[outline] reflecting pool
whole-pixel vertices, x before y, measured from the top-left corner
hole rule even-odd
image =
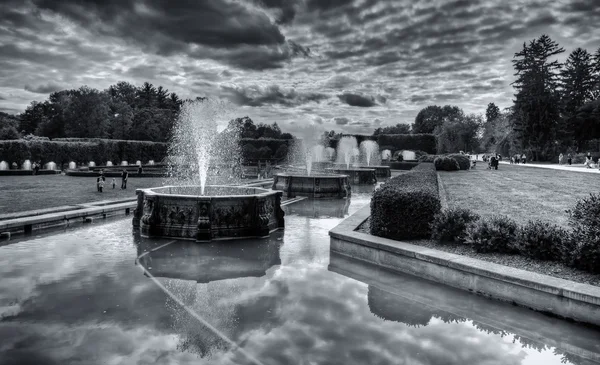
[[[600,364],[600,334],[598,330],[548,317],[538,313],[451,289],[412,277],[396,274],[337,255],[330,255],[328,231],[349,215],[369,202],[370,190],[353,190],[349,205],[342,201],[307,202],[286,206],[286,229],[266,239],[205,244],[159,239],[142,239],[132,234],[130,219],[116,220],[46,235],[10,241],[0,248],[0,364],[405,364]]]

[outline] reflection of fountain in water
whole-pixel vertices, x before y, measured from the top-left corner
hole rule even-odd
[[[346,164],[346,167],[349,168],[353,158],[357,154],[356,152],[358,151],[356,138],[352,136],[345,136],[340,139],[337,148],[337,162],[342,164]]]
[[[27,160],[24,161],[22,165],[22,169],[25,170],[31,170],[32,166],[31,161],[27,159]]]
[[[45,169],[52,170],[56,170],[57,165],[55,164],[57,163],[55,163],[51,161],[51,162],[46,163],[45,165]]]
[[[368,140],[364,140],[360,145],[360,149],[365,162],[366,162],[367,166],[371,166],[372,161],[374,166],[379,163],[379,146],[376,141]]]
[[[193,101],[184,103],[182,107],[174,128],[174,138],[169,150],[169,161],[176,161],[177,174],[175,176],[175,184],[199,184],[201,193],[203,196],[209,173],[220,174],[222,169],[226,170],[235,167],[239,168],[241,155],[238,142],[240,137],[241,127],[232,121],[224,131],[218,133],[217,129],[219,122],[227,120],[231,108],[230,104],[209,99]]]
[[[9,168],[9,164],[5,161],[0,161],[0,170],[8,170]]]
[[[76,163],[72,161],[70,161],[68,167],[69,165],[69,169],[75,169],[76,167]]]

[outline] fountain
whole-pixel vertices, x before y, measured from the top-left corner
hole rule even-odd
[[[361,143],[360,147],[362,159],[361,160],[362,164],[358,165],[358,167],[363,167],[374,169],[377,177],[385,177],[383,178],[391,177],[391,171],[389,166],[381,165],[379,150],[379,146],[376,141],[366,140]]]
[[[312,158],[312,167],[317,170],[321,171],[327,168],[332,167],[332,163],[328,157],[325,147],[320,144],[318,144],[313,147],[312,156],[306,156]]]
[[[22,165],[22,170],[30,170],[32,169],[32,165],[30,161],[30,159],[29,161],[28,159],[24,161]]]
[[[75,169],[76,167],[76,163],[72,161],[68,163],[70,164],[68,165],[69,169]]]
[[[403,160],[405,161],[409,161],[416,160],[416,155],[414,151],[407,150],[403,150],[405,151],[402,151]]]
[[[112,167],[113,165],[112,161],[107,161],[106,164],[107,167]]]
[[[392,156],[391,150],[387,149],[386,149],[381,152],[381,159],[384,160],[390,160]]]
[[[0,170],[9,170],[9,164],[5,161],[0,161]]]
[[[45,165],[45,169],[50,170],[56,170],[57,165],[56,164],[56,163],[51,161],[51,162],[46,163]]]
[[[135,164],[137,166],[141,166],[142,164],[143,163],[139,160],[137,160]]]
[[[329,169],[333,172],[348,175],[351,182],[355,184],[375,184],[377,181],[375,168],[364,168],[351,166],[359,156],[360,152],[357,146],[357,139],[353,136],[343,136],[338,143],[337,154],[337,163],[336,167]]]
[[[88,167],[95,167],[96,165],[94,161],[90,161],[88,164]]]
[[[327,147],[326,149],[325,147],[325,152],[327,162],[328,161],[333,161],[335,157],[335,149],[331,147]]]
[[[155,161],[153,160],[149,160],[148,165],[155,165]]]
[[[351,191],[348,179],[348,176],[326,172],[313,172],[313,159],[316,151],[322,152],[321,147],[317,147],[319,143],[320,134],[316,125],[312,125],[299,132],[302,138],[301,142],[296,144],[293,149],[297,152],[292,154],[296,162],[304,164],[305,169],[291,169],[283,173],[275,174],[272,190],[282,190],[284,196],[290,198],[298,196],[305,196],[311,198],[341,198],[350,197]],[[318,164],[318,169],[322,171],[324,162]]]
[[[172,161],[185,161],[177,165],[171,181],[178,185],[136,190],[138,201],[134,214],[133,227],[139,227],[142,237],[164,237],[202,241],[269,236],[273,232],[284,227],[284,213],[280,206],[282,193],[261,188],[242,186],[206,185],[210,170],[223,165],[233,166],[240,161],[238,142],[240,132],[239,128],[229,127],[221,133],[217,133],[217,124],[226,110],[224,103],[210,100],[184,102],[174,129],[173,141],[169,153]]]
[[[128,166],[128,162],[126,161],[122,161],[121,164],[121,166]]]

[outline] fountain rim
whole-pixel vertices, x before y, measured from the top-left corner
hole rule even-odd
[[[333,174],[313,175],[304,174],[298,173],[300,174],[292,173],[277,173],[273,176],[286,177],[295,177],[316,178],[341,178],[345,177],[349,178],[349,176],[344,174]]]
[[[373,168],[369,168],[353,167],[348,168],[342,167],[331,167],[333,168],[328,168],[326,169],[341,171],[371,171],[373,172],[377,169]]]
[[[168,186],[152,187],[153,188],[136,189],[136,192],[143,192],[144,196],[166,196],[176,198],[182,198],[200,200],[225,199],[237,198],[260,197],[264,197],[276,194],[281,194],[281,192],[273,190],[255,187],[243,186],[219,185],[206,185],[205,188],[212,188],[217,187],[217,188],[240,189],[255,189],[255,194],[232,195],[234,194],[226,195],[195,195],[175,194],[163,193],[154,191],[153,189],[176,188],[188,187],[193,188],[201,188],[201,185],[166,185]]]

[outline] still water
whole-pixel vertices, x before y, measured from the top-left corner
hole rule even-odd
[[[267,239],[210,244],[141,239],[132,234],[130,219],[124,219],[16,241],[0,246],[0,364],[386,364],[600,364],[600,331],[444,287],[409,276],[400,275],[330,253],[328,231],[347,216],[368,203],[370,193],[354,190],[352,199],[322,202],[304,201],[286,207],[286,230]]]

